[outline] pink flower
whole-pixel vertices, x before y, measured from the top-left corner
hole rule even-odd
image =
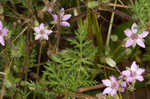
[[[65,12],[63,7],[60,12],[60,25],[63,26],[70,26],[69,22],[67,22],[68,18],[69,20],[71,16],[71,14],[65,14],[67,15],[64,14]],[[55,23],[58,23],[58,15],[54,14],[52,16],[54,20]]]
[[[8,33],[8,29],[7,28],[3,28],[3,25],[1,21],[0,22],[0,42],[3,47],[5,44],[4,36]]]
[[[43,22],[42,25],[41,23],[39,27],[34,27],[34,31],[36,32],[35,35],[35,40],[39,40],[37,39],[44,40],[42,39],[48,40],[48,34],[49,36],[52,32],[52,30],[49,30],[45,28]]]
[[[124,92],[126,87],[127,86],[125,81],[122,81],[120,85],[121,89],[121,92]]]
[[[142,74],[145,70],[141,68],[139,68],[135,61],[134,61],[131,66],[132,67],[127,70],[122,71],[122,75],[126,77],[126,81],[129,82],[133,82],[137,80],[142,81],[145,79],[143,78]]]
[[[137,34],[138,30],[136,23],[133,23],[132,28],[131,26],[131,31],[130,29],[126,29],[124,32],[125,34],[128,38],[128,39],[125,44],[125,46],[126,48],[131,46],[135,46],[137,43],[140,47],[145,48],[144,39],[149,33],[148,31],[144,31],[140,34]]]
[[[50,14],[53,10],[53,8],[49,7],[48,10],[48,11]]]
[[[110,79],[102,80],[103,84],[108,87],[104,89],[103,94],[111,94],[109,95],[114,96],[116,94],[119,87],[119,85],[115,77],[114,76],[110,76]]]

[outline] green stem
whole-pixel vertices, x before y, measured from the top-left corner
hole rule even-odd
[[[120,90],[119,92],[119,96],[120,98],[118,99],[122,99],[122,96]]]
[[[61,36],[60,31],[61,31],[60,20],[61,22],[60,17],[60,13],[58,13],[58,20],[57,24],[58,22],[57,26],[57,30],[56,39],[57,37],[56,44],[56,54],[59,50],[59,45]]]
[[[114,20],[114,16],[115,12],[112,12],[110,23],[107,36],[106,45],[106,51],[108,51],[109,47],[110,38],[112,29],[112,25]],[[115,11],[116,7],[116,6],[114,6],[113,8]],[[115,4],[117,4],[117,0],[115,0]]]
[[[7,79],[9,71],[8,58],[8,49],[6,47],[5,51],[6,55],[5,60],[5,68],[4,73],[5,73],[3,82],[1,94],[0,99],[3,99],[4,94],[5,90],[5,83]]]
[[[40,61],[41,57],[42,49],[43,45],[43,41],[41,41],[40,47],[40,51],[38,57],[38,61],[37,74],[37,79],[39,79],[39,73],[40,67],[40,63],[41,59]]]
[[[44,41],[41,41],[40,47],[40,51],[38,57],[38,64],[36,65],[38,65],[36,74],[37,80],[39,79],[39,75],[40,67],[41,64],[40,63],[41,59],[40,61],[41,57],[41,56],[43,44]],[[34,99],[36,99],[36,93],[34,93],[33,98]]]
[[[116,56],[118,52],[122,47],[122,43],[118,46],[116,47],[118,48],[114,48],[116,49],[112,52],[111,56],[114,57],[115,54]]]

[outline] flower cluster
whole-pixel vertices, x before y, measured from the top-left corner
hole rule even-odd
[[[8,32],[8,29],[5,27],[4,29],[2,22],[0,20],[0,43],[3,47],[5,44],[4,35],[5,37]]]
[[[145,70],[141,68],[139,68],[139,67],[136,63],[135,61],[134,61],[131,66],[131,68],[126,68],[128,69],[121,72],[121,76],[117,79],[113,76],[109,76],[111,77],[108,79],[102,80],[102,83],[106,86],[108,87],[104,89],[103,94],[111,94],[109,95],[113,96],[118,92],[116,91],[124,92],[125,88],[127,88],[127,84],[130,84],[131,82],[131,85],[134,85],[136,81],[136,80],[141,81],[145,80],[144,79],[142,75],[142,74]]]
[[[52,22],[57,24],[59,21],[60,19],[60,25],[63,26],[70,26],[69,22],[66,21],[69,20],[71,18],[71,14],[65,14],[64,8],[63,7],[60,11],[60,18],[59,20],[59,16],[55,14],[52,15],[53,19],[55,20]]]
[[[124,32],[127,37],[127,42],[126,40],[125,46],[126,48],[132,46],[136,46],[136,44],[143,48],[145,48],[144,39],[149,33],[148,31],[143,31],[142,33],[138,34],[138,28],[136,23],[133,23],[132,27],[130,28],[132,29],[126,29]]]
[[[34,27],[34,31],[36,32],[35,35],[35,40],[48,40],[48,35],[50,35],[53,31],[52,30],[48,30],[42,22],[39,27]],[[65,14],[64,8],[63,7],[60,11],[60,25],[63,26],[70,26],[70,25],[67,21],[69,18],[70,20],[71,14]],[[54,20],[53,23],[58,24],[59,20],[57,19],[59,19],[58,15],[54,14],[52,14]],[[52,12],[52,9],[50,8],[49,7],[48,12]]]

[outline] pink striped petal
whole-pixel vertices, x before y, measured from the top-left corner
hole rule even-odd
[[[122,70],[122,75],[127,76],[127,77],[131,75],[129,74],[132,73],[128,70],[124,70],[123,72]]]
[[[55,22],[56,21],[57,23],[58,18],[59,17],[55,14],[52,15],[52,16]]]
[[[44,24],[42,22],[40,25],[40,30],[44,30]]]
[[[144,33],[138,34],[139,39],[140,38],[144,38],[150,33],[147,31],[142,32]]]
[[[5,42],[3,37],[1,35],[0,38],[0,43],[3,47],[5,44]]]
[[[64,21],[60,23],[62,26],[68,26],[69,28],[70,24],[68,22]]]
[[[133,40],[130,38],[126,41],[125,46],[126,48],[129,47],[134,44],[134,40]]]
[[[135,23],[134,22],[131,28],[131,29],[133,33],[137,33],[138,29],[137,28],[137,24]]]
[[[140,69],[137,70],[137,74],[140,75],[144,72],[145,72],[145,69],[138,68]]]
[[[117,92],[117,90],[116,89],[112,89],[111,93],[110,91],[111,96],[114,96]]]
[[[127,77],[126,80],[127,82],[131,82],[135,79],[132,77]]]
[[[65,12],[64,8],[61,8],[60,13],[61,17],[63,17]]]
[[[131,66],[131,70],[135,72],[138,70],[138,67],[135,61],[134,61]]]
[[[132,31],[129,29],[125,29],[127,30],[124,30],[125,35],[129,37],[132,35]]]
[[[111,92],[112,90],[112,88],[108,87],[109,88],[105,88],[103,92],[103,94],[107,94]]]
[[[46,40],[48,40],[48,35],[47,34],[43,34],[43,38]]]
[[[116,76],[110,76],[110,80],[114,82],[117,82],[116,78],[114,77]]]
[[[50,30],[45,30],[45,33],[48,35],[52,33],[54,31]]]
[[[63,16],[62,19],[64,21],[68,20],[71,16],[71,14],[67,14]]]
[[[38,34],[35,36],[35,40],[36,40],[40,39],[41,35],[42,34]]]
[[[140,47],[145,48],[145,44],[144,44],[143,40],[139,39],[137,39],[136,42]]]
[[[0,31],[3,27],[2,21],[1,20],[0,23]]]
[[[39,27],[35,27],[34,30],[36,33],[40,33],[40,28]]]
[[[121,87],[126,87],[127,85],[125,81],[124,80],[121,84]]]
[[[102,80],[102,83],[106,86],[111,86],[111,81],[108,79],[104,80]]]
[[[143,76],[137,76],[136,79],[140,81],[140,82],[144,80]]]
[[[2,29],[3,35],[4,36],[8,33],[8,29],[6,28],[4,28]]]

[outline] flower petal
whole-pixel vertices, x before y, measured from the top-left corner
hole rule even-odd
[[[104,80],[102,80],[103,84],[106,86],[111,86],[111,81],[108,79]]]
[[[121,92],[124,92],[125,90],[125,88],[121,88]]]
[[[63,17],[65,12],[64,8],[61,8],[60,13],[61,17]]]
[[[68,20],[71,16],[71,14],[67,14],[63,16],[62,19],[64,21]]]
[[[52,8],[48,8],[48,12],[50,13],[54,10]]]
[[[42,35],[45,40],[48,40],[48,35],[46,34],[44,34]]]
[[[114,77],[116,76],[110,76],[110,80],[114,82],[117,82],[116,78]]]
[[[139,75],[141,75],[144,71],[145,73],[145,69],[143,69],[139,68],[136,73]]]
[[[108,87],[104,89],[103,94],[107,94],[111,92],[112,90],[112,88]]]
[[[112,89],[111,93],[110,91],[111,96],[114,96],[117,92],[117,90],[116,89]]]
[[[38,34],[35,36],[35,40],[36,40],[40,39],[41,35],[42,34]]]
[[[140,81],[143,81],[144,80],[143,76],[137,76],[136,79]]]
[[[131,28],[131,29],[133,33],[137,33],[138,29],[137,28],[137,24],[135,23],[134,22]]]
[[[125,29],[127,30],[124,30],[125,35],[129,37],[132,35],[132,31],[129,29]]]
[[[40,30],[44,30],[44,24],[42,22],[40,25]]]
[[[60,23],[62,26],[68,26],[69,28],[70,24],[68,22],[64,21]]]
[[[144,44],[143,40],[139,39],[137,39],[136,42],[140,47],[145,48],[145,44]]]
[[[39,27],[35,27],[34,30],[36,33],[40,33],[40,28]]]
[[[135,72],[137,71],[138,67],[135,61],[134,60],[131,66],[131,70]]]
[[[132,77],[127,77],[126,80],[127,82],[131,82],[135,79]]]
[[[4,28],[2,29],[3,35],[4,36],[8,33],[8,29],[6,28]]]
[[[0,31],[3,27],[2,21],[1,20],[0,23]]]
[[[126,41],[125,46],[126,48],[129,47],[134,44],[134,40],[133,40],[130,38]]]
[[[57,23],[58,18],[59,17],[55,14],[52,15],[52,16],[55,22],[56,21]]]
[[[5,44],[5,42],[3,37],[1,35],[0,38],[0,43],[3,47]]]
[[[127,76],[127,77],[131,75],[129,74],[132,73],[128,70],[124,70],[123,72],[122,70],[122,75]]]
[[[126,87],[126,82],[124,81],[122,82],[121,83],[121,87]]]
[[[140,34],[138,34],[138,37],[140,38],[144,38],[150,33],[148,31],[144,31]]]
[[[48,35],[52,33],[54,31],[50,30],[45,30],[45,33]]]

